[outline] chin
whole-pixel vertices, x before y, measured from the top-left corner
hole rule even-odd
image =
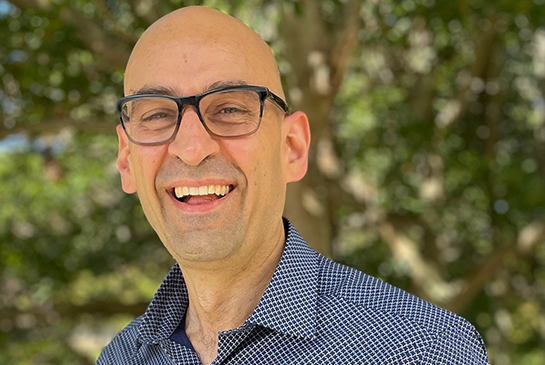
[[[225,260],[232,256],[239,250],[242,245],[242,238],[232,228],[227,232],[219,232],[215,230],[202,230],[187,232],[181,234],[171,235],[165,245],[168,250],[171,254],[178,262],[182,261],[199,262],[211,262]]]

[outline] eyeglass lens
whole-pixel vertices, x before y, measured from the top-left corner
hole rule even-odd
[[[255,132],[259,125],[261,112],[261,103],[259,94],[252,90],[225,90],[206,95],[200,100],[199,107],[202,120],[210,132],[218,136],[229,137],[241,136]],[[178,119],[178,106],[175,101],[166,97],[156,96],[158,97],[141,97],[125,102],[122,107],[122,116],[124,125],[128,134],[134,141],[144,143],[157,143],[170,139],[175,132]]]

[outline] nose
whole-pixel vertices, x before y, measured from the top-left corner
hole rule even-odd
[[[199,118],[196,111],[193,107],[186,107],[182,112],[180,126],[174,139],[169,145],[168,150],[169,154],[178,158],[188,165],[193,166],[197,166],[208,157],[215,155],[219,152],[220,148],[218,141],[213,138],[204,127]]]

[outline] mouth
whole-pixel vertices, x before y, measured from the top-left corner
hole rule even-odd
[[[172,188],[172,194],[177,201],[191,205],[197,205],[209,203],[223,198],[229,194],[235,189],[235,185],[204,185],[202,186],[194,187],[180,186]]]

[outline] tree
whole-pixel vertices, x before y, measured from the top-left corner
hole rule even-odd
[[[0,326],[1,363],[90,363],[99,346],[128,321],[145,310],[147,302],[172,261],[146,222],[135,198],[122,195],[115,170],[115,104],[122,91],[122,72],[130,50],[141,32],[158,17],[181,5],[206,4],[236,15],[259,32],[274,47],[290,106],[309,114],[313,136],[308,177],[289,188],[286,213],[311,244],[320,251],[465,316],[483,333],[493,362],[539,364],[545,360],[540,350],[544,345],[542,322],[545,272],[543,155],[544,126],[545,32],[540,23],[545,16],[543,0],[487,2],[483,0],[439,2],[433,0],[375,1],[338,0],[230,1],[80,1],[16,0],[0,3],[0,101],[2,106],[0,174],[4,183],[0,201],[0,283],[2,291]]]

